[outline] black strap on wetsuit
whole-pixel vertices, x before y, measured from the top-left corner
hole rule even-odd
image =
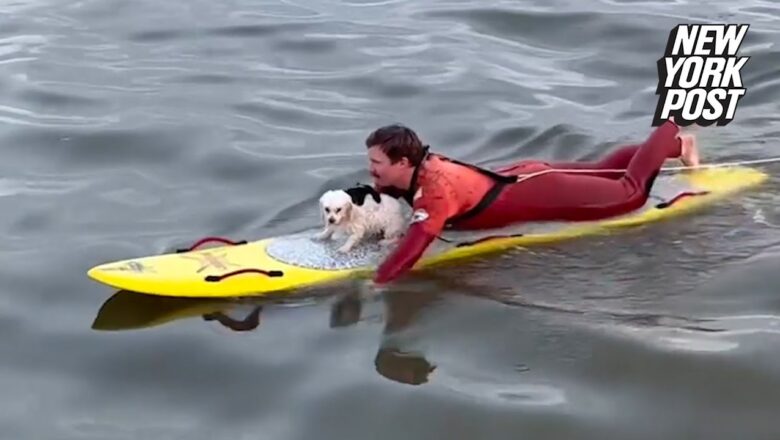
[[[464,213],[452,217],[447,220],[445,227],[450,228],[456,223],[474,217],[486,209],[499,195],[506,185],[512,184],[517,182],[517,176],[507,176],[479,167],[475,165],[466,163],[443,156],[437,155],[443,160],[472,169],[492,179],[495,183],[491,188],[473,208]],[[412,207],[414,196],[417,190],[417,182],[420,166],[430,157],[429,146],[424,146],[425,154],[423,158],[414,170],[409,189],[403,197]]]

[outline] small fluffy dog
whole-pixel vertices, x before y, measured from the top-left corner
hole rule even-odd
[[[345,233],[348,237],[345,243],[337,251],[344,253],[349,252],[353,247],[371,235],[380,234],[384,237],[379,243],[384,246],[395,242],[402,236],[406,225],[401,204],[398,200],[385,194],[380,194],[369,185],[361,185],[345,190],[331,190],[324,193],[319,201],[324,223],[324,230],[313,238],[320,240],[330,240],[336,231]]]

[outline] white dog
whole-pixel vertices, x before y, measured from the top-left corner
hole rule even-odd
[[[364,185],[342,190],[333,190],[325,192],[321,197],[319,201],[324,223],[324,230],[314,237],[319,240],[330,240],[335,232],[342,232],[348,236],[346,242],[337,251],[344,253],[349,252],[353,247],[371,235],[380,234],[384,237],[379,243],[384,246],[396,242],[403,234],[406,225],[401,203],[396,199],[385,194],[380,194],[369,186]]]

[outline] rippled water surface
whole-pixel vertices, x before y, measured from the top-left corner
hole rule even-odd
[[[763,186],[696,215],[612,235],[511,252],[413,276],[377,293],[349,282],[282,301],[223,302],[174,300],[113,291],[86,278],[86,269],[103,262],[169,251],[209,234],[252,239],[317,227],[316,200],[323,190],[366,180],[364,138],[375,127],[396,121],[411,125],[435,151],[488,166],[517,158],[594,159],[619,144],[641,140],[648,134],[656,103],[657,59],[663,55],[670,29],[680,23],[750,23],[740,54],[751,57],[741,74],[747,91],[730,126],[696,129],[706,162],[757,159],[780,155],[780,7],[775,1],[402,1],[42,1],[17,0],[0,5],[0,230],[3,238],[0,253],[0,433],[7,439],[519,439],[722,439],[776,439],[780,434],[780,338],[780,212],[777,195],[780,164],[762,167],[774,176]],[[242,323],[233,332],[226,316]]]

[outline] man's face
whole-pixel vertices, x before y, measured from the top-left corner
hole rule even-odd
[[[382,150],[380,146],[374,146],[368,149],[369,167],[369,171],[376,187],[396,187],[402,189],[409,183],[403,181],[406,177],[411,166],[407,158],[403,158],[397,162],[393,164],[388,156]]]

